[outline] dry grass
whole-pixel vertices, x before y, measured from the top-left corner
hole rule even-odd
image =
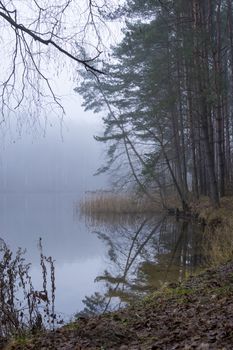
[[[210,204],[207,198],[202,198],[198,203],[194,204],[193,209],[194,210],[199,213],[199,218],[206,223],[203,240],[203,253],[207,260],[207,264],[211,266],[217,266],[228,261],[233,259],[233,197],[223,197],[221,200],[221,206],[217,209],[213,209]]]
[[[203,248],[203,253],[206,258],[207,265],[215,267],[219,265],[227,262],[233,259],[233,228],[226,225],[222,225],[224,226],[220,226],[213,228],[207,226],[204,232],[204,240],[202,250]]]
[[[87,197],[79,203],[79,209],[81,214],[86,216],[90,216],[98,214],[116,215],[117,214],[140,214],[156,212],[162,211],[162,204],[158,197],[155,197],[155,201],[153,202],[148,199],[144,197],[140,198],[133,195],[120,195],[112,193],[98,193],[96,194],[92,194]]]
[[[213,224],[218,223],[230,224],[231,220],[233,221],[233,197],[225,197],[221,198],[220,203],[220,208],[217,209],[213,208],[208,197],[201,197],[199,201],[193,202],[191,204],[191,209],[194,213],[198,213],[199,218],[203,220],[209,225]]]

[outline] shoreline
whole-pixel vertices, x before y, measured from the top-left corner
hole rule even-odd
[[[203,350],[232,349],[233,339],[233,258],[233,243],[231,243],[233,234],[233,219],[231,215],[233,208],[232,198],[223,199],[223,206],[218,209],[213,209],[205,202],[192,205],[192,217],[188,216],[184,218],[190,220],[194,217],[206,226],[203,233],[207,243],[206,250],[209,255],[209,265],[213,268],[208,268],[196,276],[191,276],[182,283],[171,283],[147,296],[141,301],[133,304],[121,310],[91,317],[81,317],[75,322],[70,323],[54,331],[39,331],[35,334],[17,337],[9,342],[3,349],[8,350],[17,350],[30,349],[34,350],[47,349],[67,350],[71,349],[108,350],[120,349],[125,350],[196,349]],[[178,219],[184,219],[178,215]]]
[[[112,350],[117,349],[123,350],[196,349],[202,350],[211,349],[232,349],[233,337],[232,327],[233,323],[233,261],[214,269],[209,269],[196,276],[192,276],[183,283],[169,285],[161,290],[153,293],[140,302],[121,310],[93,317],[82,317],[77,321],[62,327],[53,332],[38,333],[24,340],[23,345],[17,339],[6,346],[3,350],[42,349],[55,349],[59,350],[66,349]]]

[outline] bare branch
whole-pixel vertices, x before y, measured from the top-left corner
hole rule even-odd
[[[2,62],[0,76],[0,107],[2,123],[9,123],[9,115],[17,112],[17,118],[22,125],[25,120],[30,124],[40,123],[39,116],[43,115],[47,121],[47,114],[54,113],[60,116],[61,111],[63,116],[65,112],[60,99],[54,90],[54,86],[57,82],[57,75],[66,69],[68,74],[77,74],[76,63],[97,76],[104,73],[96,59],[100,56],[103,50],[102,35],[104,23],[99,12],[100,8],[107,6],[104,0],[82,0],[78,2],[71,0],[55,0],[51,3],[47,0],[26,0],[22,2],[15,0],[6,1],[0,0],[0,22],[1,58]]]
[[[0,16],[6,20],[9,24],[16,29],[20,30],[25,33],[32,37],[35,41],[39,41],[41,43],[45,45],[51,45],[53,46],[59,51],[73,60],[83,65],[87,70],[92,71],[96,73],[103,74],[103,72],[93,66],[89,65],[90,60],[84,60],[80,59],[57,44],[51,39],[44,39],[31,30],[27,28],[23,25],[22,24],[18,24],[8,13],[8,15],[0,11]],[[93,60],[92,58],[91,61]]]

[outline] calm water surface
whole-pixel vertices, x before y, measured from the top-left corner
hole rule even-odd
[[[0,236],[14,251],[18,247],[27,248],[26,258],[32,263],[32,275],[35,287],[39,290],[41,289],[41,273],[39,265],[39,252],[37,246],[38,241],[41,236],[45,255],[50,255],[55,259],[56,277],[56,310],[68,317],[84,309],[83,298],[87,301],[93,310],[102,311],[108,308],[118,307],[123,303],[152,291],[166,282],[176,282],[182,280],[186,275],[195,271],[199,268],[202,262],[200,254],[200,229],[197,224],[181,221],[177,222],[174,218],[153,217],[147,218],[138,216],[118,218],[104,217],[97,217],[90,219],[81,218],[75,209],[75,205],[81,197],[79,193],[71,194],[35,194],[19,195],[11,194],[3,195],[0,204]]]

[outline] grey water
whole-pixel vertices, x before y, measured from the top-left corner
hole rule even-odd
[[[4,194],[0,203],[0,236],[14,251],[18,246],[26,249],[26,260],[32,264],[31,271],[34,286],[36,290],[42,290],[42,276],[39,261],[39,252],[37,244],[41,237],[45,256],[51,256],[55,261],[56,291],[56,310],[67,318],[78,312],[82,311],[85,306],[82,302],[85,298],[97,295],[102,297],[102,305],[95,305],[97,311],[103,311],[107,308],[118,307],[123,305],[131,300],[144,295],[155,290],[165,283],[181,281],[188,274],[195,272],[201,265],[202,261],[199,252],[200,238],[197,233],[199,229],[196,224],[184,221],[177,221],[173,218],[165,218],[161,216],[145,217],[137,216],[108,218],[103,220],[99,217],[90,218],[80,217],[77,207],[80,199],[80,193],[60,193],[55,194]]]
[[[55,260],[56,290],[56,311],[68,317],[84,308],[82,300],[95,294],[96,292],[105,297],[105,305],[111,307],[111,303],[115,306],[129,301],[134,298],[155,290],[166,282],[177,282],[181,280],[189,273],[193,273],[201,264],[201,258],[199,254],[199,246],[200,242],[195,224],[180,221],[176,222],[174,218],[164,218],[157,216],[147,218],[138,216],[134,217],[120,217],[103,221],[99,218],[92,220],[80,217],[77,209],[80,193],[66,194],[13,194],[3,195],[0,204],[0,236],[14,251],[18,247],[26,248],[26,260],[32,263],[31,272],[34,286],[39,291],[42,287],[41,272],[39,262],[39,252],[37,244],[41,236],[45,255],[50,256]]]
[[[101,275],[95,277],[97,281],[105,286],[105,297],[88,299],[88,306],[91,300],[99,312],[115,308],[121,307],[130,302],[143,297],[157,290],[161,287],[169,284],[176,285],[188,276],[193,274],[202,268],[205,262],[205,256],[203,253],[203,243],[202,226],[198,223],[194,221],[183,219],[178,219],[172,216],[167,216],[163,214],[156,214],[149,216],[142,216],[138,215],[109,217],[98,215],[92,215],[89,219],[89,226],[93,233],[104,243],[106,248],[105,254],[107,258],[104,270]]]
[[[26,260],[32,264],[32,272],[33,284],[37,290],[42,290],[41,275],[39,261],[40,257],[37,245],[40,237],[42,238],[43,249],[45,255],[50,256],[55,260],[56,276],[56,309],[66,315],[70,315],[82,308],[82,299],[85,295],[101,289],[93,283],[97,274],[101,272],[104,266],[103,260],[104,248],[98,238],[90,232],[82,221],[77,221],[74,215],[74,203],[78,199],[77,195],[63,194],[45,194],[9,195],[3,195],[0,204],[0,236],[13,251],[20,247],[27,250],[26,255]]]

